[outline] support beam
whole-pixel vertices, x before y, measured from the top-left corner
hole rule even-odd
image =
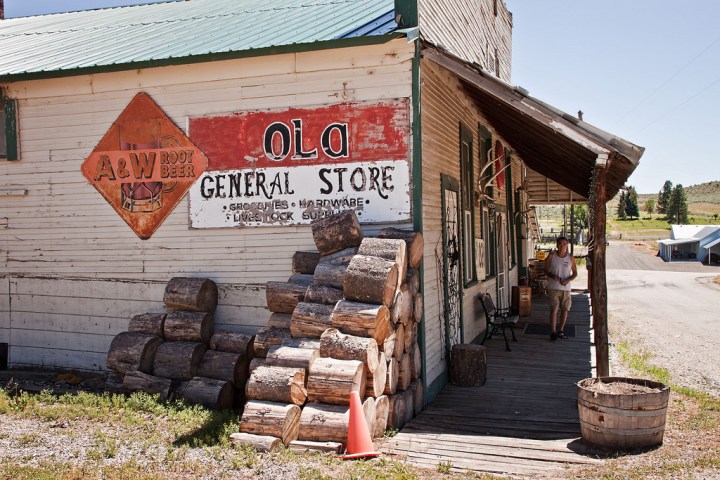
[[[596,351],[596,377],[609,376],[609,363],[607,309],[606,256],[606,203],[607,163],[599,158],[594,170],[595,182],[594,180],[593,205],[594,210],[592,259],[591,280],[591,296],[595,347]]]

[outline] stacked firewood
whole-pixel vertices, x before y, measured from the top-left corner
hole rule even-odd
[[[422,259],[423,243],[422,234],[394,229],[383,229],[378,237],[364,238],[355,213],[350,210],[312,223],[313,237],[318,251],[298,251],[293,257],[293,274],[287,282],[268,282],[266,290],[267,305],[271,313],[267,326],[257,332],[254,345],[256,356],[250,367],[251,374],[246,389],[247,402],[240,424],[240,433],[231,436],[235,442],[252,445],[261,450],[274,448],[280,441],[293,449],[340,450],[347,440],[351,391],[357,391],[363,399],[363,409],[372,437],[381,436],[386,428],[400,428],[422,409],[424,390],[420,379],[421,357],[417,341],[418,325],[422,318],[422,306],[417,269]]]
[[[254,337],[233,332],[214,332],[214,322],[213,317],[217,304],[218,293],[216,284],[209,279],[176,277],[167,284],[163,299],[167,312],[136,315],[130,321],[128,331],[118,334],[112,341],[107,358],[107,368],[113,372],[108,378],[107,389],[126,392],[139,391],[160,395],[164,399],[177,398],[216,409],[227,409],[243,403],[242,393],[247,380],[249,363],[254,355],[253,348]]]

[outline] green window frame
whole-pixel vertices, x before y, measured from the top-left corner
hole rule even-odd
[[[460,123],[459,129],[461,184],[461,196],[463,259],[463,282],[465,288],[477,283],[476,255],[474,241],[475,237],[474,178],[474,156],[473,133],[464,124]]]
[[[490,208],[485,200],[482,200],[481,219],[482,228],[481,235],[485,245],[485,281],[497,275],[496,238],[495,213],[494,208]],[[480,184],[483,185],[494,175],[494,160],[490,158],[493,144],[492,136],[488,129],[482,125],[478,123],[478,132],[480,156]],[[484,191],[480,192],[481,196],[486,195],[493,197],[494,193],[494,189],[491,185]],[[487,166],[485,170],[482,169]]]
[[[516,221],[515,216],[516,209],[515,209],[513,181],[512,176],[512,157],[510,151],[506,150],[505,160],[505,164],[507,167],[505,171],[505,181],[508,218],[507,226],[508,228],[508,236],[511,254],[511,267],[515,267],[517,263],[515,228]]]
[[[17,126],[17,107],[16,100],[12,99],[8,99],[0,97],[0,103],[3,107],[0,113],[0,159],[13,160],[18,160]]]

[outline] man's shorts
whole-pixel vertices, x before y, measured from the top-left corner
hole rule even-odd
[[[551,308],[557,308],[561,306],[562,310],[569,311],[571,307],[571,292],[566,290],[560,290],[550,289],[548,292],[550,300],[550,304]]]

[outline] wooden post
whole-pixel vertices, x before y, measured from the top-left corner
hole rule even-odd
[[[591,273],[592,277],[592,309],[596,355],[596,377],[609,376],[609,361],[607,311],[606,255],[606,196],[607,158],[601,159],[599,156],[594,172],[595,178],[594,191],[593,253]]]

